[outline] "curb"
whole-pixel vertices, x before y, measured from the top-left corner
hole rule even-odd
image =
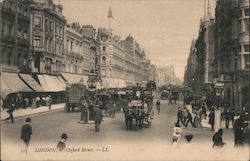
[[[48,111],[44,111],[31,114],[19,116],[14,117],[14,121],[16,119],[21,119],[27,117],[27,116],[32,117],[36,116],[37,115],[51,113],[55,112],[60,111],[62,110],[63,112],[64,108],[59,108],[61,109],[56,109]],[[5,121],[6,118],[2,119],[1,117],[1,122]]]

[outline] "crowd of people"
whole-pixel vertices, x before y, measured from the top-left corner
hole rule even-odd
[[[220,124],[225,121],[225,128],[228,129],[231,127],[234,132],[234,142],[235,146],[239,146],[245,144],[247,135],[248,119],[249,116],[245,106],[240,110],[242,111],[237,111],[233,108],[228,108],[224,107],[219,109],[216,105],[213,104],[211,100],[200,97],[198,97],[183,103],[185,104],[181,105],[183,106],[178,107],[177,114],[177,119],[175,127],[181,127],[181,123],[186,129],[188,127],[189,123],[190,123],[192,127],[199,128],[197,127],[202,127],[201,121],[203,120],[207,120],[208,118],[208,124],[210,124],[212,132],[213,130],[214,132],[215,120],[215,110],[219,110],[221,112],[220,119]],[[214,134],[213,139],[214,143],[214,147],[223,146],[225,144],[222,140],[223,131],[224,130],[220,129]],[[231,124],[232,126],[229,125]]]

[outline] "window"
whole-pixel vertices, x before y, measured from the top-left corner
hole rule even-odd
[[[52,59],[46,58],[45,59],[45,69],[46,73],[51,73],[51,69]]]
[[[73,42],[71,41],[70,48],[71,52],[73,49]]]
[[[12,25],[9,25],[8,32],[8,36],[11,37],[12,35]]]
[[[56,34],[59,34],[59,26],[60,25],[56,24]]]
[[[27,31],[24,31],[23,37],[25,41],[26,39],[27,41]]]
[[[49,46],[49,51],[52,51],[53,47],[53,44],[51,43],[53,43],[52,40],[53,39],[50,39]]]
[[[109,56],[109,64],[113,63],[112,62],[112,56]]]
[[[50,31],[54,30],[53,29],[53,22],[51,20],[49,23]]]
[[[244,57],[244,65],[245,63],[244,69],[250,69],[250,55],[249,54],[245,54]]]
[[[106,49],[106,47],[104,46],[102,48],[104,52]]]
[[[250,16],[250,12],[249,14],[250,9],[246,9],[244,10],[245,16]]]
[[[46,19],[45,22],[45,29],[48,30],[49,26],[48,19]]]
[[[106,59],[104,55],[102,58],[103,65],[104,64],[106,64]]]
[[[18,39],[22,38],[21,37],[21,32],[19,28],[17,35]]]
[[[5,23],[2,23],[2,26],[1,35],[4,36],[5,28]]]
[[[109,69],[108,74],[110,77],[111,75],[111,69]]]
[[[48,39],[46,36],[44,46],[45,51],[47,51],[47,47],[48,43],[47,45]]]
[[[64,27],[60,26],[60,36],[63,36],[63,28]]]
[[[244,18],[245,30],[247,32],[249,32],[250,24],[250,18],[246,18],[245,20]]]
[[[36,47],[40,47],[41,45],[41,37],[39,36],[34,36],[34,40],[33,45]]]
[[[107,37],[106,39],[106,37],[103,37],[101,38],[103,42],[106,42]]]
[[[38,28],[41,28],[41,17],[39,16],[35,16],[34,19],[34,26]]]
[[[106,74],[106,73],[105,69],[102,69],[102,76],[105,76]]]
[[[7,57],[7,64],[11,65],[9,64],[11,64],[12,54],[10,51]]]
[[[242,17],[242,10],[239,11],[239,16]]]
[[[250,52],[250,45],[244,45],[244,52]]]

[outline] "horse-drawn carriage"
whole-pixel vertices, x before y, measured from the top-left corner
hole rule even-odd
[[[139,129],[142,129],[144,127],[150,127],[152,122],[153,117],[152,104],[153,100],[152,91],[148,90],[148,88],[142,88],[134,87],[132,93],[130,93],[130,96],[128,95],[129,98],[132,98],[125,109],[124,108],[125,120],[126,128],[129,129],[133,129],[133,127],[139,127]]]
[[[81,109],[81,105],[84,100],[87,100],[88,93],[87,89],[85,85],[80,83],[75,83],[77,84],[72,84],[68,87],[66,89],[66,100],[65,111],[69,112],[72,111],[74,112],[77,108],[77,111],[80,111]]]

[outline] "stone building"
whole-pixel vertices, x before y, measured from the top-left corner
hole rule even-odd
[[[30,30],[29,32],[30,26],[30,5],[32,1],[28,0],[21,1],[11,0],[3,0],[0,4],[1,11],[0,12],[1,34],[0,32],[1,44],[1,71],[20,72],[26,72],[24,73],[30,72],[29,68],[30,50],[29,42]]]
[[[194,88],[195,86],[194,79],[195,81],[196,76],[195,71],[196,73],[196,66],[197,68],[196,63],[197,65],[196,53],[197,49],[195,47],[195,42],[197,41],[193,40],[192,41],[190,49],[188,58],[186,68],[185,66],[184,80],[184,84],[182,84],[186,87],[189,87]]]
[[[138,83],[144,83],[149,81],[150,61],[146,57],[146,53],[142,49],[139,44],[134,39],[131,35],[127,36],[125,40],[121,40],[120,36],[116,35],[113,36],[111,32],[104,28],[98,28],[98,40],[100,43],[100,73],[103,85],[106,87],[112,86],[115,87],[124,87],[127,85],[132,85]]]
[[[249,8],[249,0],[218,0],[216,6],[215,20],[216,30],[215,40],[216,46],[215,45],[216,57],[216,65],[218,70],[216,74],[217,80],[224,83],[224,99],[226,107],[239,109],[248,104],[249,107],[249,102],[250,94],[249,96],[250,83],[249,79],[250,61],[249,29],[250,29],[249,23],[250,19]]]
[[[102,84],[105,88],[124,87],[125,87],[125,54],[120,36],[113,36],[112,33],[105,28],[99,28],[98,31],[98,40],[100,43],[100,72],[101,76]]]
[[[127,54],[126,55],[126,60],[125,64],[126,68],[126,75],[128,76],[128,80],[127,81],[131,83],[131,79],[133,83],[139,82],[143,82],[148,81],[148,70],[150,63],[147,59],[146,61],[146,54],[142,49],[137,41],[130,35],[126,37],[124,41],[124,48]],[[146,73],[143,72],[147,71],[146,72]]]
[[[210,86],[213,82],[213,73],[214,51],[214,23],[214,18],[213,18],[208,15],[207,15],[201,20],[200,25],[199,35],[195,43],[196,57],[197,66],[196,69],[196,74],[193,79],[193,83],[195,83],[195,85],[194,89],[198,92],[200,92],[204,90],[205,86]]]
[[[31,6],[30,31],[30,42],[31,50],[32,54],[31,65],[32,72],[39,73],[58,73],[64,70],[65,66],[64,61],[64,29],[66,22],[66,20],[62,13],[63,7],[60,5],[53,4],[53,0],[34,0]]]
[[[97,63],[99,59],[96,57],[98,49],[98,45],[95,40],[95,31],[93,27],[88,25],[82,26],[77,22],[73,22],[75,23],[67,24],[65,35],[65,49],[64,53],[65,63],[65,69],[62,74],[69,81],[71,81],[68,83],[76,83],[80,81],[81,79],[87,83],[88,76],[91,70],[92,71],[98,74],[95,63],[96,61]]]

